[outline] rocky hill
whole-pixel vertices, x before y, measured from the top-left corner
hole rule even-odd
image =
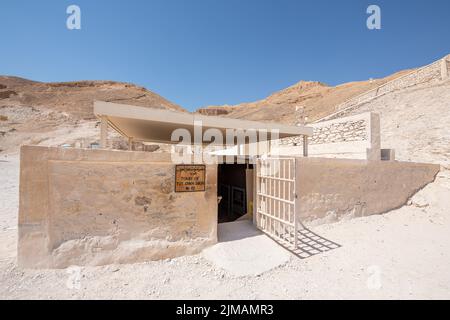
[[[24,144],[43,145],[57,145],[68,143],[85,142],[87,145],[98,140],[98,124],[93,112],[93,102],[97,100],[135,105],[140,106],[173,110],[181,112],[186,112],[183,108],[146,89],[132,84],[109,81],[85,81],[54,83],[48,83],[38,82],[16,77],[0,76],[0,152],[17,152],[20,146]]]
[[[289,124],[294,124],[297,120],[294,115],[296,108],[301,108],[300,113],[310,121],[316,120],[333,112],[335,106],[350,98],[369,90],[405,74],[412,70],[405,70],[384,78],[365,81],[352,82],[332,87],[320,82],[314,81],[301,81],[285,89],[274,93],[268,97],[255,102],[245,103],[232,106],[228,105],[220,106],[210,106],[200,109],[196,111],[205,115],[218,115],[233,118],[261,121],[279,122]]]
[[[132,84],[109,81],[86,81],[55,83],[43,83],[15,77],[0,76],[0,152],[6,153],[17,152],[22,144],[45,145],[60,145],[65,143],[74,144],[85,141],[81,145],[88,145],[93,142],[98,142],[99,136],[98,122],[93,113],[93,101],[98,100],[186,112],[183,108],[146,89]],[[412,70],[405,70],[384,78],[347,83],[332,87],[318,81],[301,81],[294,85],[274,93],[268,97],[259,101],[231,106],[212,106],[200,109],[196,112],[207,115],[217,115],[226,117],[291,124],[297,123],[299,117],[306,118],[310,122],[328,115],[334,111],[335,106],[349,99],[399,77]]]
[[[94,119],[93,110],[93,101],[97,100],[135,105],[156,108],[160,108],[181,111],[185,111],[181,107],[146,89],[133,84],[110,81],[84,81],[51,83],[37,82],[15,77],[0,76],[0,106],[11,105],[17,105],[49,108],[56,111],[64,112],[78,119]]]

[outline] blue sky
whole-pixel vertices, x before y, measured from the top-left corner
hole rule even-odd
[[[384,1],[346,0],[313,0],[309,1],[291,0],[126,0],[97,0],[9,1],[1,0],[0,5],[0,74],[18,76],[41,81],[112,80],[131,82],[145,87],[190,110],[213,104],[232,104],[257,100],[302,80],[317,80],[333,85],[350,81],[381,77],[402,69],[424,65],[450,53],[450,0],[389,0]],[[366,26],[366,9],[371,3],[381,6],[382,30],[368,30]],[[66,25],[66,7],[76,3],[81,9],[82,30],[67,30]]]

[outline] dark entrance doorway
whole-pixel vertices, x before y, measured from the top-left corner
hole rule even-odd
[[[251,168],[251,165],[245,164],[220,164],[218,167],[218,179],[217,184],[218,188],[217,193],[220,200],[218,207],[218,222],[221,223],[234,221],[247,213],[247,200],[246,179],[246,169]]]

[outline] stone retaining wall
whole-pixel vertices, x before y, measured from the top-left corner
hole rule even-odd
[[[380,124],[379,115],[371,112],[348,117],[335,119],[311,124],[309,126],[313,127],[313,136],[308,139],[310,156],[335,157],[341,156],[353,158],[379,160],[380,155],[379,152],[381,147],[380,142]],[[293,151],[296,147],[302,146],[303,142],[301,136],[280,139],[280,151],[283,155],[290,147]],[[288,154],[296,154],[294,151]],[[302,154],[298,150],[297,155]]]
[[[169,258],[196,253],[217,241],[217,166],[206,165],[206,192],[175,193],[175,165],[171,162],[170,154],[100,150],[51,148],[26,146],[21,149],[18,260],[19,266],[30,268],[62,268],[72,265],[102,265],[116,263],[131,263]]]
[[[338,121],[334,120],[311,125],[314,130],[313,136],[309,138],[309,144],[311,145],[333,143],[359,141],[366,141],[368,138],[368,127],[369,123],[366,117],[361,118],[361,117],[354,118],[353,116],[348,118],[343,118]],[[302,137],[297,137],[284,138],[280,142],[281,145],[302,145]]]
[[[299,213],[301,222],[327,223],[352,218],[384,213],[402,206],[406,204],[409,198],[426,185],[434,180],[440,169],[440,165],[407,162],[387,161],[367,161],[343,159],[299,158],[297,162],[297,170]]]

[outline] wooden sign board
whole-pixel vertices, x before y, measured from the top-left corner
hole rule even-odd
[[[205,191],[206,165],[176,165],[175,184],[175,192],[196,192]]]

